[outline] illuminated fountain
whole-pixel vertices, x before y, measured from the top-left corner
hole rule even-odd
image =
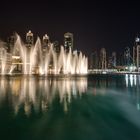
[[[6,68],[7,56],[7,52],[5,48],[4,47],[3,48],[4,44],[3,42],[0,42],[0,71],[1,75],[7,74],[6,73]]]
[[[41,47],[40,39],[38,38],[35,45],[30,48],[30,49],[25,46],[26,45],[22,43],[20,38],[17,34],[17,38],[13,51],[14,54],[17,49],[18,51],[16,55],[20,56],[19,57],[19,59],[21,59],[23,69],[22,67],[22,73],[25,74],[32,74],[32,70],[35,66],[37,61],[36,58],[37,60],[37,54],[39,49],[40,51]]]
[[[54,46],[54,45],[50,43],[48,47],[47,46],[46,51],[47,52],[43,53],[42,48],[42,46],[40,38],[38,37],[36,42],[35,45],[31,45],[29,49],[21,40],[19,35],[17,35],[17,38],[13,49],[11,53],[12,53],[12,58],[14,59],[18,59],[18,63],[12,63],[10,68],[9,68],[8,72],[5,71],[6,63],[6,59],[7,61],[6,55],[4,55],[3,60],[0,65],[1,65],[1,74],[12,74],[12,73],[16,67],[16,64],[21,66],[22,68],[21,74],[37,74],[41,75],[56,74],[56,75],[61,74],[87,74],[88,65],[87,63],[87,59],[82,53],[82,52],[79,53],[76,51],[69,50],[67,53],[63,46],[61,46],[60,51],[59,53],[55,51]]]
[[[6,50],[3,50],[3,54],[1,56],[1,74],[4,75],[6,71],[6,61],[7,57],[6,54]]]

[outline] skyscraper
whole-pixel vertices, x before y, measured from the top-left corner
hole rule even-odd
[[[34,43],[34,38],[33,33],[29,30],[27,34],[26,32],[26,43],[27,47],[31,48],[31,47]]]
[[[5,42],[0,41],[0,70],[3,75],[4,71],[6,71],[10,68],[11,64],[12,60],[11,62],[12,58],[11,52],[10,54],[7,50],[7,47]],[[4,64],[4,68],[3,66]]]
[[[43,47],[47,47],[50,42],[49,36],[46,34],[43,36],[43,40],[42,43]]]
[[[64,45],[66,52],[69,52],[70,49],[73,50],[73,34],[68,32],[69,33],[65,33],[64,36]]]
[[[116,58],[117,60],[116,56],[116,52],[112,52],[112,66],[115,67],[116,67]]]
[[[108,68],[112,68],[111,69],[116,67],[116,52],[112,52],[112,54],[108,59]]]
[[[135,40],[133,50],[133,64],[136,66],[138,71],[139,71],[140,65],[140,38],[138,37],[136,37]]]
[[[126,47],[124,51],[124,65],[126,66],[130,66],[132,64],[132,60],[130,52],[130,48],[128,47]]]
[[[95,52],[93,52],[90,56],[90,62],[89,65],[90,63],[89,68],[92,69],[98,69],[98,55],[96,50]]]
[[[43,36],[42,45],[42,51],[45,53],[47,50],[47,48],[48,50],[51,44],[49,36],[46,34]]]
[[[101,69],[106,69],[107,64],[106,57],[106,52],[105,48],[102,48],[100,51],[100,60],[99,65]]]

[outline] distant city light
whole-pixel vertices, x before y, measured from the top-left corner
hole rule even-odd
[[[136,42],[140,42],[140,38],[136,37],[136,41],[135,39]]]

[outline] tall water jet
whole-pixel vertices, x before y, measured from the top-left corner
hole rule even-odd
[[[35,66],[36,68],[38,64],[39,66],[39,72],[40,70],[40,66],[44,65],[43,64],[43,60],[42,59],[44,58],[42,58],[41,43],[40,38],[38,37],[36,42],[35,45],[36,46],[32,46],[30,52],[29,51],[30,55],[29,53],[30,61],[29,62],[30,66],[30,70],[29,74],[32,74],[32,70],[35,69]]]
[[[65,50],[63,46],[60,47],[60,51],[58,52],[55,50],[54,45],[55,44],[50,43],[47,45],[44,53],[42,43],[39,37],[37,39],[35,43],[36,44],[30,44],[30,46],[29,46],[21,41],[21,39],[19,35],[16,35],[16,40],[13,48],[11,52],[12,56],[12,63],[9,71],[6,70],[7,53],[3,46],[1,46],[1,49],[3,52],[1,56],[2,57],[0,63],[1,74],[8,74],[6,73],[13,74],[11,73],[15,70],[19,65],[21,69],[19,73],[26,74],[30,74],[28,75],[34,74],[45,75],[52,74],[56,75],[61,74],[87,74],[87,68],[88,70],[87,63],[87,58],[81,53],[83,52],[78,53],[77,51],[72,51],[70,48],[69,51]],[[14,59],[16,59],[16,63],[13,62]]]
[[[7,74],[10,70],[10,60],[11,62],[10,58],[11,59],[10,55],[11,56],[7,51],[7,47],[5,42],[0,41],[0,74],[3,75]]]
[[[27,52],[26,48],[22,42],[21,43],[21,39],[20,36],[16,34],[17,39],[16,40],[13,50],[12,54],[14,58],[16,58],[20,61],[22,62],[22,72],[23,74],[27,74]]]
[[[7,54],[5,49],[2,50],[1,59],[1,73],[2,75],[6,74],[6,66]]]

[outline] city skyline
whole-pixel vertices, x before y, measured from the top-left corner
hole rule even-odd
[[[99,2],[95,1],[92,5],[91,1],[78,1],[76,2],[72,1],[68,3],[62,0],[58,2],[56,1],[42,1],[38,2],[28,1],[16,2],[18,1],[7,2],[9,3],[3,2],[0,11],[1,20],[0,27],[0,39],[5,40],[7,36],[11,35],[13,31],[15,31],[20,34],[23,38],[25,32],[31,29],[33,32],[39,36],[42,36],[47,33],[50,37],[60,42],[64,42],[62,37],[65,32],[70,32],[74,34],[75,39],[74,44],[75,48],[81,50],[89,55],[91,51],[99,50],[103,47],[107,49],[107,52],[111,52],[114,51],[118,52],[124,50],[125,47],[129,47],[132,49],[135,37],[140,31],[139,26],[140,24],[138,8],[139,2],[124,2],[126,1],[120,2],[121,1],[113,2]]]
[[[89,57],[85,56],[88,58],[89,65],[88,66],[89,69],[119,69],[121,65],[121,69],[126,69],[126,67],[136,66],[138,70],[139,66],[139,50],[140,38],[136,37],[134,41],[133,51],[132,49],[131,51],[129,47],[127,47],[121,52],[117,53],[114,51],[110,52],[112,53],[110,55],[106,49],[107,48],[102,47],[99,51],[92,51]],[[31,49],[31,53],[33,51],[32,49],[35,48],[39,45],[41,47],[38,48],[42,50],[42,58],[44,57],[44,53],[46,56],[46,51],[50,50],[50,47],[53,46],[53,52],[58,53],[56,54],[61,54],[62,49],[61,51],[62,45],[66,54],[67,52],[69,55],[70,49],[75,55],[75,52],[79,55],[81,51],[81,50],[75,48],[74,43],[74,36],[73,34],[68,32],[63,35],[63,42],[61,45],[57,40],[52,42],[52,39],[46,34],[41,37],[40,37],[36,35],[30,30],[25,34],[24,38],[20,38],[20,41],[23,48],[24,48],[23,43],[29,50]],[[19,36],[17,33],[15,33],[9,37],[8,38],[7,42],[1,42],[1,50],[4,46],[9,56],[9,53],[13,55],[13,59],[14,58],[20,55],[22,56],[19,51],[12,51],[15,50],[16,46]],[[40,45],[38,43],[39,40],[40,44]],[[18,45],[20,46],[20,42]],[[4,56],[6,55],[1,55]]]

